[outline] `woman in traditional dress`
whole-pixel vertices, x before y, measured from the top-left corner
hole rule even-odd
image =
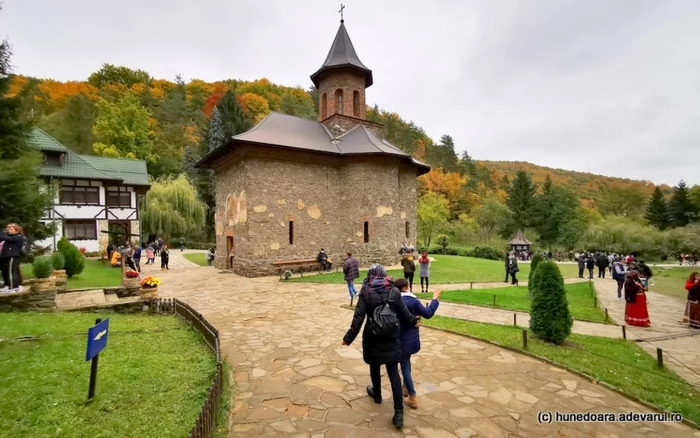
[[[648,327],[650,324],[649,313],[648,315],[646,296],[644,290],[645,289],[640,279],[637,271],[630,271],[627,275],[624,285],[626,305],[625,310],[625,320],[627,324],[635,326]]]
[[[700,276],[697,272],[693,272],[687,281],[685,287],[688,291],[686,308],[683,322],[688,322],[691,327],[700,328]]]

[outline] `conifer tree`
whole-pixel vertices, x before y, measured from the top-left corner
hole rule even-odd
[[[534,222],[536,211],[535,205],[536,189],[529,174],[523,171],[518,171],[510,186],[506,200],[506,204],[512,212],[511,222],[506,234],[512,234],[520,230],[524,230],[532,226]]]
[[[645,218],[650,225],[654,225],[661,230],[665,230],[669,225],[669,217],[668,206],[663,194],[659,186],[656,186],[646,209]]]
[[[537,267],[540,263],[544,261],[543,257],[537,252],[533,257],[530,264],[530,271],[528,277],[528,291],[531,295],[533,286],[533,278]]]
[[[573,322],[568,306],[563,278],[556,264],[550,261],[544,261],[538,264],[532,279],[532,297],[530,315],[530,328],[537,337],[545,341],[561,344],[570,335]]]
[[[669,203],[670,224],[675,227],[683,227],[696,220],[698,215],[698,208],[692,201],[689,196],[689,190],[684,180],[682,180],[674,187],[672,197]]]
[[[11,49],[8,41],[1,41],[0,46],[0,187],[2,191],[0,198],[0,227],[4,227],[7,223],[16,222],[24,228],[24,232],[30,241],[41,240],[53,234],[53,227],[42,223],[40,219],[44,217],[51,205],[52,195],[50,190],[39,178],[39,169],[41,162],[41,154],[31,144],[31,123],[21,121],[21,103],[18,97],[10,98],[6,97],[10,84],[10,61]]]

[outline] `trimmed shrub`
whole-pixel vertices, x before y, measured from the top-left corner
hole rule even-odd
[[[65,260],[65,268],[67,277],[70,278],[81,273],[84,269],[85,265],[85,259],[83,255],[77,247],[71,243],[64,237],[58,242],[57,247],[58,251],[62,254]]]
[[[505,256],[504,252],[492,247],[486,246],[476,246],[470,251],[466,254],[468,257],[472,257],[485,259],[492,260],[502,260]]]
[[[54,252],[51,256],[52,261],[54,270],[60,270],[64,269],[65,265],[65,257],[61,253],[57,251],[58,252]]]
[[[528,280],[528,290],[531,295],[532,293],[533,277],[538,264],[544,260],[542,256],[539,254],[535,254],[532,259],[531,262],[530,270]]]
[[[550,261],[543,261],[538,265],[532,280],[532,297],[530,313],[530,328],[537,337],[545,341],[560,344],[570,335],[573,322],[568,307],[563,278],[556,264]]]
[[[52,257],[48,256],[41,256],[36,258],[32,264],[33,270],[35,277],[42,279],[49,278],[54,270]]]

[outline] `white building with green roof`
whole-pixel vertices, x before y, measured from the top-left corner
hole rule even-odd
[[[139,198],[149,189],[150,185],[145,161],[76,154],[39,128],[34,128],[32,134],[33,144],[42,151],[44,162],[40,171],[41,177],[56,188],[56,196],[52,207],[43,220],[55,222],[58,228],[55,237],[36,243],[42,246],[55,248],[57,242],[64,236],[77,246],[91,252],[104,251],[109,243],[122,244],[127,241],[136,242],[140,241]]]

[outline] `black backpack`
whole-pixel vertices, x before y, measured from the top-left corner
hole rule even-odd
[[[374,309],[370,322],[371,324],[370,328],[373,335],[380,338],[392,338],[397,339],[400,334],[400,324],[396,313],[393,306],[393,301],[389,299],[391,292],[383,299],[382,303]]]

